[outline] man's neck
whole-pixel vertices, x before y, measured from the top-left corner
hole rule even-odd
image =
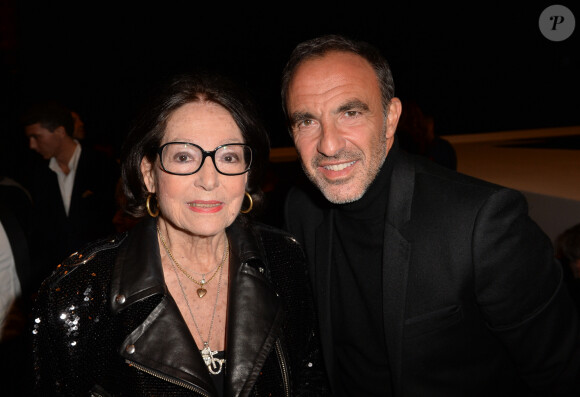
[[[77,142],[70,137],[63,140],[60,151],[55,157],[57,163],[66,176],[70,173],[69,163],[74,153],[77,146]]]

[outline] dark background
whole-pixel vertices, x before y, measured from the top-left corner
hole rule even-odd
[[[272,147],[290,146],[291,142],[283,124],[279,96],[280,74],[290,52],[298,42],[325,33],[340,33],[376,44],[389,60],[394,74],[397,96],[418,101],[435,119],[438,134],[457,134],[576,125],[580,125],[579,28],[564,42],[553,42],[543,37],[538,27],[539,14],[549,5],[562,4],[571,9],[580,24],[580,8],[577,1],[526,1],[509,5],[499,2],[426,3],[375,2],[327,3],[268,2],[263,5],[195,2],[103,2],[85,1],[67,2],[0,0],[1,45],[0,114],[4,148],[21,143],[22,132],[15,117],[23,106],[37,99],[52,97],[62,101],[82,115],[89,138],[118,148],[139,105],[156,83],[174,73],[201,66],[215,68],[234,77],[248,88],[261,107],[271,134]]]

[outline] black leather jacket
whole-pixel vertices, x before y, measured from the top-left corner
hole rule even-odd
[[[193,338],[177,306],[165,285],[157,240],[155,219],[147,218],[128,232],[96,242],[68,258],[42,285],[36,303],[33,320],[33,349],[37,394],[44,396],[56,395],[63,396],[216,396],[217,392]],[[224,395],[229,396],[289,396],[326,394],[326,378],[322,367],[310,289],[302,249],[292,237],[283,231],[263,225],[243,226],[236,222],[227,231],[231,248]]]

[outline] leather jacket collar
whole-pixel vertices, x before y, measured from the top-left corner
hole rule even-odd
[[[155,219],[148,218],[137,225],[129,232],[119,250],[112,276],[110,301],[113,313],[118,315],[121,311],[129,310],[138,302],[155,295],[163,296],[160,303],[136,329],[128,335],[118,351],[127,360],[178,383],[182,382],[185,386],[209,395],[216,395],[212,381],[193,338],[175,302],[169,293],[165,284],[160,258]],[[251,228],[242,226],[238,221],[227,229],[231,253],[230,257],[226,346],[225,394],[235,396],[248,394],[256,381],[263,363],[271,352],[282,328],[284,314],[281,300],[274,290],[268,278],[268,266],[258,237]]]

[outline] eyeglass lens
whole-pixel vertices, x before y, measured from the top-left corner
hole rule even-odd
[[[205,155],[199,147],[192,144],[184,143],[168,143],[163,149],[161,159],[163,167],[169,172],[177,174],[189,174],[197,172],[201,168],[204,157],[210,157],[213,153],[214,164],[218,171],[225,174],[237,174],[244,173],[248,169],[251,162],[251,152],[250,147],[242,144],[223,145]]]

